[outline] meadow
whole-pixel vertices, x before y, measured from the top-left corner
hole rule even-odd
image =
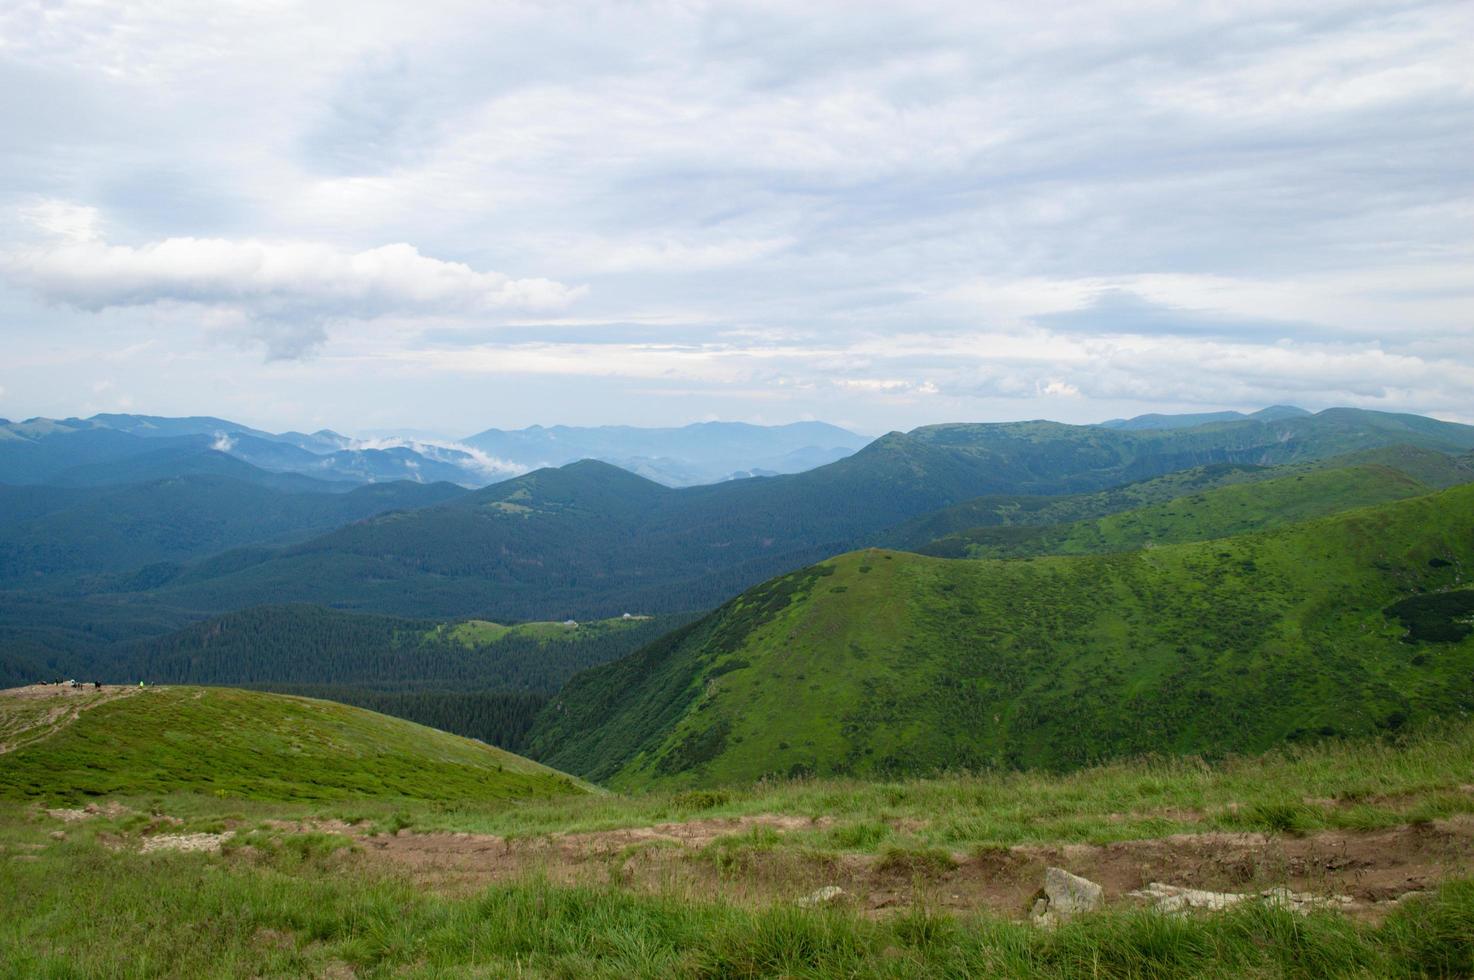
[[[499,785],[431,793],[432,780],[342,784],[299,727],[298,788],[245,779],[224,789],[212,772],[179,769],[161,783],[158,759],[128,754],[115,782],[103,789],[89,773],[111,749],[102,739],[58,743],[60,765],[46,784],[10,777],[0,783],[0,895],[11,912],[0,924],[0,959],[15,976],[1010,977],[1444,977],[1474,975],[1474,888],[1466,843],[1474,805],[1474,723],[1456,720],[1395,737],[1332,741],[1219,761],[1141,758],[1060,775],[1008,772],[873,782],[839,779],[770,780],[732,789],[615,794],[576,785],[563,794],[513,799]],[[1403,898],[1302,914],[1262,901],[1221,912],[1174,917],[1113,896],[1105,908],[1046,931],[1024,920],[1030,877],[1012,905],[944,894],[1015,865],[1032,876],[1039,863],[1184,840],[1253,840],[1267,852],[1298,853],[1331,838],[1374,846],[1392,832],[1410,840],[1462,842],[1432,881]],[[295,707],[321,703],[242,692],[184,688],[158,690],[95,708],[47,740],[63,739],[92,721],[115,737],[123,705],[196,707],[220,696],[223,711],[283,700],[274,731],[290,729]],[[859,891],[828,907],[802,907],[814,883],[858,868],[902,897],[877,908]],[[402,859],[430,845],[466,851],[461,865],[429,866]],[[448,752],[463,740],[414,744],[426,730],[392,721],[406,750]],[[197,835],[218,840],[218,848],[183,854],[163,845]],[[348,748],[353,727],[331,717],[322,737]],[[1289,869],[1265,866],[1242,889],[1288,879]],[[1350,887],[1372,869],[1326,875],[1327,888]],[[0,775],[14,772],[23,749],[5,756]],[[229,754],[243,746],[219,725]],[[175,737],[177,751],[200,751]]]

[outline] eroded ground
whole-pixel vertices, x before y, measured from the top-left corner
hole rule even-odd
[[[828,824],[790,815],[690,821],[594,833],[558,834],[521,839],[463,833],[358,834],[345,825],[319,828],[354,836],[366,861],[406,872],[428,888],[459,893],[537,873],[560,883],[614,883],[640,891],[667,891],[756,903],[795,900],[829,886],[842,888],[845,902],[875,915],[916,905],[960,911],[986,909],[1006,916],[1023,916],[1047,866],[1059,866],[1102,884],[1108,901],[1122,901],[1128,893],[1156,881],[1220,892],[1252,892],[1277,885],[1317,895],[1350,897],[1336,904],[1357,917],[1376,918],[1403,896],[1431,889],[1444,879],[1474,874],[1474,819],[1467,816],[1365,832],[1329,831],[1300,836],[1254,833],[1185,834],[1100,845],[1023,845],[971,853],[896,849],[879,855],[821,850],[785,839]]]

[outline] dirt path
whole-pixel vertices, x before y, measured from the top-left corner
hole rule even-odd
[[[1350,897],[1346,911],[1361,918],[1379,918],[1402,896],[1432,888],[1447,877],[1474,875],[1474,818],[1465,817],[1369,832],[1323,832],[1302,837],[1213,833],[1097,845],[1019,846],[972,855],[954,854],[951,868],[934,860],[818,853],[794,846],[702,849],[720,838],[765,827],[781,833],[818,826],[803,817],[761,816],[514,840],[486,835],[434,833],[359,838],[368,860],[402,868],[427,887],[456,893],[537,872],[559,883],[617,883],[640,891],[665,891],[759,903],[794,900],[829,885],[844,889],[846,902],[877,916],[919,904],[956,911],[986,909],[1002,915],[1022,917],[1048,866],[1057,865],[1103,884],[1108,901],[1126,901],[1125,895],[1154,881],[1222,892],[1254,892],[1277,885],[1318,895]]]
[[[113,700],[138,693],[141,689],[124,685],[85,686],[76,688],[60,684],[39,684],[22,687],[0,690],[0,755],[41,741],[76,721],[82,712]]]

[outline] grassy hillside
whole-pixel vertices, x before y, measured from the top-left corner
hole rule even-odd
[[[1457,977],[1474,973],[1474,891],[1468,847],[1474,729],[1466,720],[1403,737],[1306,746],[1216,765],[1152,760],[1116,764],[1063,776],[1015,772],[882,782],[837,779],[768,782],[734,791],[573,794],[517,802],[350,798],[247,802],[206,792],[98,802],[95,812],[45,813],[28,796],[0,802],[0,962],[15,976],[178,976],[937,977],[1408,977]],[[1224,912],[1175,916],[1139,907],[1125,894],[1146,878],[1242,894],[1273,886],[1349,898],[1303,915],[1272,902],[1246,901]],[[1022,920],[1046,865],[1057,863],[1103,884],[1106,907],[1047,930]],[[845,892],[828,908],[806,908],[800,900],[824,884]],[[188,835],[213,839],[219,848],[176,853]]]
[[[336,976],[761,977],[1274,978],[1465,977],[1474,972],[1474,889],[1470,882],[1468,785],[1474,730],[1466,721],[1396,740],[1350,741],[1207,765],[1148,761],[1118,764],[1060,777],[1013,773],[900,781],[811,780],[769,782],[735,791],[570,795],[514,805],[395,800],[249,804],[202,794],[150,798],[148,814],[110,805],[64,823],[24,800],[0,802],[0,961],[15,976]],[[1244,894],[1275,885],[1353,900],[1303,915],[1269,902],[1244,902],[1224,912],[1175,916],[1139,907],[1125,895],[1145,878]],[[1056,862],[1103,884],[1106,908],[1046,930],[1022,920],[1046,865]],[[233,831],[217,852],[172,853],[159,846],[182,833]],[[830,908],[804,908],[799,899],[830,882],[845,890]]]
[[[997,558],[1086,554],[1133,550],[1163,544],[1205,540],[1272,528],[1357,508],[1423,495],[1433,490],[1399,470],[1380,465],[1372,464],[1328,470],[1315,469],[1282,477],[1191,492],[1166,501],[1091,520],[1044,526],[979,527],[943,537],[914,550],[939,557]]]
[[[1236,486],[1301,475],[1317,470],[1375,466],[1397,470],[1429,489],[1442,489],[1474,481],[1474,454],[1457,457],[1446,452],[1407,445],[1393,445],[1301,462],[1264,466],[1247,463],[1219,463],[1193,467],[1093,492],[1057,495],[986,495],[919,516],[886,530],[864,543],[870,545],[908,550],[924,549],[930,542],[984,527],[1035,527],[1089,520],[1227,486]]]
[[[1012,492],[1028,491],[1058,493],[1095,490],[1196,466],[1225,462],[1270,465],[1312,460],[1399,444],[1457,454],[1474,449],[1474,427],[1416,416],[1335,407],[1313,415],[1220,422],[1175,429],[1124,430],[1046,422],[932,425],[912,431],[910,437],[935,449],[953,453],[976,464],[986,464],[1010,478]]]
[[[309,699],[218,688],[173,687],[80,693],[45,691],[50,697],[25,696],[37,688],[0,692],[0,730],[13,750],[0,755],[0,798],[73,799],[105,795],[138,796],[193,792],[259,801],[364,798],[489,801],[546,797],[582,791],[570,779],[527,760],[480,743],[360,709]],[[59,707],[75,713],[75,719],[52,729],[47,721]],[[86,708],[88,698],[103,701]]]
[[[1474,486],[1460,488],[1263,533],[1114,555],[1003,561],[957,561],[876,550],[847,554],[751,590],[700,621],[629,657],[576,677],[544,712],[530,741],[535,755],[552,765],[618,786],[710,784],[750,780],[770,773],[873,774],[987,767],[1074,768],[1107,758],[1151,752],[1216,754],[1259,750],[1287,739],[1398,730],[1410,722],[1474,709],[1474,640],[1459,630],[1474,611],[1467,575],[1474,562]],[[1411,609],[1387,610],[1402,600],[1428,595]],[[1410,630],[1439,640],[1406,642]]]

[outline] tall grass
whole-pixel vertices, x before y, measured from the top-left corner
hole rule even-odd
[[[1081,919],[1052,932],[989,918],[953,919],[919,910],[878,923],[841,910],[761,909],[625,893],[613,888],[559,887],[538,879],[497,887],[463,899],[427,895],[404,880],[344,868],[322,849],[282,853],[255,865],[217,856],[171,855],[144,857],[78,844],[47,849],[30,861],[0,861],[0,893],[8,913],[0,922],[0,961],[8,977],[205,977],[334,975],[434,977],[479,976],[582,977],[1222,977],[1440,977],[1474,975],[1474,882],[1457,882],[1422,901],[1410,902],[1378,927],[1360,926],[1331,913],[1304,917],[1262,905],[1217,915],[1177,920],[1149,912],[1112,913]]]
[[[569,831],[594,831],[666,821],[732,817],[769,813],[824,818],[839,824],[815,842],[846,850],[881,850],[888,844],[890,823],[905,823],[920,844],[956,848],[1036,842],[1108,842],[1190,831],[1235,830],[1300,833],[1329,828],[1368,829],[1474,811],[1474,721],[1452,720],[1395,740],[1360,739],[1314,743],[1211,764],[1191,759],[1146,759],[1111,764],[1066,775],[1020,772],[969,774],[887,782],[835,779],[769,781],[707,794],[653,792],[628,795],[607,794],[539,801],[499,807],[449,804],[419,808],[416,818],[418,827],[469,830],[516,836]]]

